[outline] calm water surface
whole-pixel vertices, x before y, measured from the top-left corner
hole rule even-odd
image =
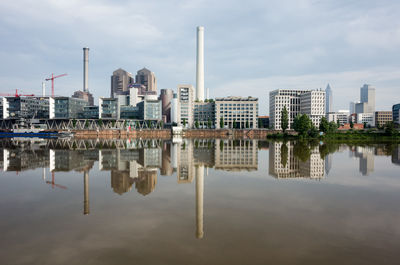
[[[169,141],[77,140],[73,141],[49,141],[32,145],[2,141],[0,151],[0,264],[400,264],[400,151],[398,143],[356,145],[290,142],[285,143],[248,140],[195,140]]]

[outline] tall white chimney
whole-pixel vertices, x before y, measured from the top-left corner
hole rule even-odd
[[[45,82],[42,82],[42,96],[45,97]]]
[[[88,72],[89,54],[89,49],[88,47],[84,47],[83,50],[83,90],[84,92],[88,92]]]
[[[196,100],[203,101],[204,101],[204,27],[200,26],[198,27],[197,28],[197,46],[196,67]]]

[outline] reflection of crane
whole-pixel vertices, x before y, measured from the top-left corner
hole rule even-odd
[[[36,96],[33,94],[18,94],[18,90],[17,88],[15,94],[0,93],[0,96],[12,96],[16,97],[25,96]]]
[[[54,79],[65,76],[68,74],[63,74],[56,76],[54,76],[53,72],[51,76],[52,77],[50,77],[44,80],[49,81],[51,80],[52,82],[52,97],[54,97]]]
[[[67,187],[60,185],[55,183],[55,174],[56,173],[52,172],[52,181],[46,181],[47,184],[51,184],[51,185],[54,190],[54,187],[62,188],[63,189],[67,189]]]

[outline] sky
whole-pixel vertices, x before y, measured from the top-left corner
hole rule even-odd
[[[329,82],[333,91],[333,110],[348,109],[350,101],[359,101],[360,87],[366,83],[376,87],[376,110],[390,110],[392,105],[400,102],[400,17],[400,1],[396,0],[284,0],[244,1],[212,0],[173,1],[73,0],[2,0],[0,6],[0,93],[14,93],[15,89],[27,94],[41,94],[41,82],[52,74],[69,74],[54,81],[57,95],[69,96],[83,87],[83,47],[89,47],[89,90],[96,98],[110,95],[110,77],[115,69],[122,68],[133,73],[144,67],[154,72],[157,78],[158,88],[176,88],[178,84],[195,84],[196,26],[205,26],[205,86],[210,92],[210,97],[230,96],[253,96],[259,98],[260,115],[268,115],[269,92],[277,88],[294,89],[310,89],[325,88]],[[48,92],[51,85],[47,83]]]

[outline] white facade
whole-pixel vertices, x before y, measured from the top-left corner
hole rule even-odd
[[[179,105],[178,114],[178,125],[187,125],[183,127],[187,127],[190,128],[193,126],[194,118],[194,102],[195,94],[194,87],[191,85],[178,85],[178,107]]]
[[[54,98],[50,97],[49,98],[49,119],[54,119],[55,117],[55,102]]]
[[[176,123],[177,125],[178,121],[178,98],[176,93],[174,93],[171,106],[171,121],[172,123]]]
[[[366,124],[370,126],[373,127],[375,126],[375,120],[374,113],[358,113],[357,116],[357,123],[368,123]]]
[[[216,128],[220,129],[220,125],[221,117],[225,128],[236,128],[240,129],[245,128],[257,128],[258,124],[257,122],[258,116],[258,98],[248,97],[227,97],[223,98],[215,98],[215,122]]]
[[[8,98],[3,97],[2,100],[2,113],[3,111],[2,115],[3,119],[5,119],[9,118],[9,103],[7,99]]]
[[[204,101],[204,27],[200,26],[198,27],[197,28],[197,46],[196,67],[196,100],[200,101]]]
[[[349,122],[349,118],[350,114],[349,110],[340,110],[337,112],[331,112],[326,114],[326,119],[327,117],[328,122],[333,122],[337,123],[338,120],[340,124],[343,125]]]
[[[325,91],[319,90],[297,90],[283,89],[279,89],[270,92],[270,123],[273,129],[277,130],[281,130],[281,113],[284,107],[286,107],[288,113],[289,121],[289,125],[288,129],[291,129],[294,119],[297,115],[301,114],[305,114],[309,116],[315,126],[318,127],[321,118],[325,116]]]

